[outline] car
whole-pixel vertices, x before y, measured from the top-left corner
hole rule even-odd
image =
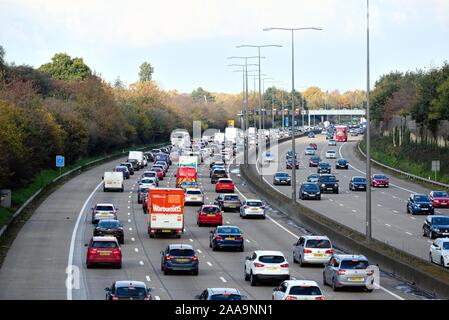
[[[315,149],[311,147],[307,147],[304,152],[305,155],[309,155],[314,156],[315,154]]]
[[[297,242],[293,244],[293,262],[298,263],[301,268],[307,264],[315,264],[322,265],[328,263],[334,252],[333,250],[333,246],[329,238],[325,236],[320,236],[304,235],[299,238]]]
[[[147,193],[148,193],[149,187],[148,185],[140,185],[138,189],[137,195],[137,199],[139,204],[143,203],[143,202],[145,198]]]
[[[212,167],[215,165],[223,167],[225,166],[225,163],[220,161],[215,161],[210,163],[210,167],[209,167],[212,171]]]
[[[427,236],[431,239],[442,237],[449,237],[449,217],[441,215],[430,215],[426,217],[426,218],[423,224],[423,236]]]
[[[291,177],[289,173],[285,172],[277,172],[273,177],[273,184],[276,185],[291,185]]]
[[[430,194],[430,198],[433,204],[434,208],[449,208],[449,196],[448,192],[444,191],[431,191]]]
[[[326,300],[325,297],[317,283],[315,281],[307,280],[286,280],[280,284],[280,286],[273,289],[272,300]]]
[[[218,226],[213,230],[210,231],[209,242],[209,247],[214,251],[221,249],[236,249],[242,252],[244,251],[244,239],[241,231],[239,227],[235,226],[230,226],[227,225],[223,226]]]
[[[203,205],[204,203],[204,196],[201,190],[197,188],[189,188],[185,189],[185,205],[192,204],[196,204]]]
[[[302,183],[300,187],[299,194],[299,198],[302,200],[313,199],[317,200],[321,200],[321,192],[319,186],[315,183]]]
[[[162,168],[158,167],[155,167],[153,166],[150,171],[152,171],[156,172],[157,176],[159,180],[164,180],[165,174]]]
[[[234,184],[232,180],[228,178],[219,178],[216,184],[215,185],[215,192],[218,193],[234,193],[235,189],[235,188]]]
[[[289,264],[283,253],[279,251],[260,250],[252,252],[251,256],[246,256],[244,270],[244,277],[246,281],[250,281],[251,286],[256,286],[259,281],[269,280],[272,281],[277,281],[281,282],[286,280],[290,280]]]
[[[106,294],[106,300],[152,300],[153,298],[151,294],[153,288],[147,288],[144,282],[131,280],[122,280],[120,281],[116,281],[109,287],[105,288]]]
[[[165,168],[166,168],[165,165],[159,164],[154,164],[151,169],[152,170],[159,168],[164,172],[164,178],[166,174],[166,172],[167,172]]]
[[[357,287],[362,288],[369,292],[373,290],[371,285],[373,284],[374,280],[373,275],[374,271],[370,269],[368,259],[362,255],[333,255],[329,261],[325,266],[323,273],[323,285],[330,285],[334,292],[344,287]]]
[[[217,183],[217,181],[221,178],[227,178],[227,174],[225,169],[224,169],[218,168],[220,169],[214,169],[211,176],[211,183],[213,184]]]
[[[294,164],[295,166],[296,167],[294,168],[299,169],[299,162],[296,160],[291,159],[287,159],[286,164],[286,169],[293,169]]]
[[[138,180],[138,185],[140,186],[147,185],[152,185],[157,186],[157,178],[155,177],[144,177]]]
[[[322,193],[332,191],[330,192],[338,194],[339,192],[339,187],[338,183],[339,181],[334,175],[328,174],[321,174],[319,177],[318,182],[320,189]]]
[[[118,208],[113,205],[114,204],[108,203],[98,203],[92,208],[92,224],[97,224],[100,220],[105,219],[117,219],[117,216]]]
[[[242,295],[240,291],[238,289],[232,288],[206,288],[200,295],[196,295],[194,298],[198,300],[246,300],[247,296],[246,295]]]
[[[317,174],[326,173],[330,174],[331,172],[331,167],[329,163],[327,162],[320,162],[318,165],[317,170]]]
[[[329,131],[326,135],[326,140],[330,140],[333,139],[334,136],[333,133],[329,133]],[[335,144],[336,146],[336,141]]]
[[[112,171],[113,172],[122,172],[123,174],[123,178],[126,179],[130,179],[130,173],[127,166],[126,166],[118,165],[120,166],[116,166]]]
[[[313,148],[315,150],[319,149],[318,148],[317,144],[315,143],[311,143],[307,146]]]
[[[115,237],[107,236],[99,236],[97,237],[92,237],[88,245],[86,257],[86,267],[90,268],[95,265],[112,265],[120,269],[122,266],[122,254],[120,246],[118,241]]]
[[[220,207],[217,205],[203,205],[198,211],[197,220],[197,224],[198,226],[209,225],[213,225],[217,226],[223,224],[223,216]]]
[[[428,214],[433,215],[434,213],[434,208],[431,200],[428,194],[411,194],[408,199],[407,203],[406,210],[407,213],[411,213],[412,215],[424,213],[424,214]]]
[[[357,128],[350,128],[349,130],[349,134],[352,136],[358,136],[359,134],[359,129]]]
[[[447,238],[438,238],[432,243],[430,247],[429,258],[431,263],[436,263],[448,269],[449,265],[449,239]]]
[[[160,252],[161,256],[161,270],[166,275],[173,271],[186,271],[190,272],[194,275],[199,275],[199,260],[192,246],[187,244],[171,244],[166,247],[166,249]]]
[[[286,154],[286,159],[292,159],[293,157],[293,152],[292,150],[288,150]],[[297,158],[297,154],[295,151],[295,158]]]
[[[336,146],[337,144],[336,140],[332,138],[331,137],[328,141],[328,146]],[[333,138],[333,135],[332,136]]]
[[[321,161],[321,158],[318,156],[312,156],[311,158],[310,156],[309,163],[309,167],[317,167]]]
[[[220,194],[215,200],[214,204],[219,206],[221,210],[225,211],[228,210],[240,210],[240,208],[242,203],[240,198],[238,194]]]
[[[185,181],[181,182],[180,187],[181,188],[184,190],[189,189],[187,188],[192,188],[194,189],[198,188],[198,183],[196,181],[188,180],[183,180]]]
[[[325,155],[326,159],[336,159],[336,150],[328,150]]]
[[[160,160],[158,161],[156,161],[153,166],[162,166],[162,168],[166,174],[167,170],[168,172],[169,167],[168,163],[164,161]]]
[[[338,169],[349,169],[349,162],[345,159],[339,159],[336,161],[335,168]]]
[[[124,244],[124,231],[123,226],[118,220],[110,219],[100,220],[96,227],[95,227],[93,237],[100,236],[112,236],[116,237],[119,243],[120,244]]]
[[[159,186],[159,180],[158,173],[155,171],[145,171],[140,178],[140,179],[145,178],[155,178],[156,184],[156,186]]]
[[[121,166],[125,166],[127,167],[130,174],[130,175],[134,175],[135,171],[133,166],[132,163],[128,162],[124,162],[119,165]]]
[[[210,170],[209,176],[212,177],[212,175],[215,169],[227,170],[226,169],[224,165],[217,164],[213,166]]]
[[[127,163],[131,163],[133,167],[134,171],[138,171],[140,169],[140,165],[138,160],[136,159],[127,159],[126,161]]]
[[[359,176],[353,176],[350,181],[349,184],[349,190],[354,191],[361,190],[366,191],[367,187],[367,181],[365,177]]]
[[[382,174],[373,174],[371,178],[371,185],[373,188],[376,187],[384,187],[388,188],[389,186],[389,178],[386,176]]]
[[[308,134],[308,138],[315,138],[315,133],[313,132],[309,132]]]
[[[321,175],[317,174],[312,174],[307,177],[307,182],[316,183],[319,181],[319,176]]]
[[[257,217],[261,217],[259,218],[265,219],[266,216],[265,211],[265,205],[261,200],[253,199],[248,199],[243,202],[243,203],[240,208],[240,217],[244,219],[250,216]]]
[[[275,162],[275,158],[273,154],[270,152],[268,151],[264,153],[263,160],[265,162],[272,163],[270,162]]]
[[[151,152],[144,152],[144,156],[146,156],[147,160],[147,161],[152,162],[154,162],[155,158],[154,154]]]

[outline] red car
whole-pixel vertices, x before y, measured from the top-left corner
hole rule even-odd
[[[87,268],[89,268],[96,264],[105,264],[112,265],[120,269],[122,266],[122,253],[118,241],[115,237],[107,236],[102,236],[98,237],[92,237],[92,238],[88,246],[86,261]]]
[[[443,191],[431,191],[430,194],[430,198],[435,208],[449,208],[449,196],[447,192]]]
[[[319,149],[318,148],[316,143],[310,143],[309,146],[310,147],[314,149],[315,150]]]
[[[203,205],[199,210],[198,212],[197,221],[198,226],[207,225],[213,225],[217,226],[222,225],[223,221],[223,218],[222,213],[219,206],[215,205]]]
[[[234,193],[234,185],[231,179],[225,178],[220,178],[216,184],[215,187],[215,192],[219,193],[226,192]]]
[[[165,176],[165,173],[162,168],[158,167],[154,167],[150,169],[152,170],[150,171],[155,171],[157,174],[157,178],[158,176],[159,180],[163,180]]]
[[[389,186],[389,178],[384,175],[380,174],[376,174],[372,176],[371,186],[374,187],[384,187],[388,188]]]

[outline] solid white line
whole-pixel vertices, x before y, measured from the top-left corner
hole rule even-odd
[[[147,281],[150,282],[151,282],[151,280],[150,276],[147,275],[146,278]]]
[[[405,300],[405,299],[398,295],[379,285],[380,286],[378,287],[386,292],[399,300]]]
[[[389,224],[384,224],[388,227],[391,227],[391,225]]]
[[[103,181],[97,185],[89,196],[84,203],[79,213],[72,233],[69,252],[67,268],[66,271],[70,269],[73,264],[74,244],[75,246],[76,235],[80,222],[87,205],[95,193],[98,189],[103,183]],[[72,281],[66,281],[67,295],[67,300],[72,300]]]
[[[220,280],[225,283],[228,281],[223,277],[220,277]]]

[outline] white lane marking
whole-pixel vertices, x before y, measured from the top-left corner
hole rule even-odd
[[[351,211],[355,213],[358,211],[354,209]]]
[[[246,239],[246,242],[249,243],[250,243],[250,240]]]
[[[134,243],[135,239],[135,238],[131,238],[131,239]]]
[[[146,275],[146,280],[149,282],[151,282],[151,280],[150,276]]]
[[[139,261],[139,263],[142,267],[144,264],[144,263],[141,259],[141,261]]]
[[[128,223],[131,223],[131,219],[128,219]]]
[[[131,228],[130,226],[129,231],[132,231],[132,227]]]
[[[395,214],[400,213],[396,210],[393,210],[393,211]]]
[[[197,249],[198,253],[202,254],[201,253],[203,252],[199,249]]]
[[[230,224],[230,222],[228,221],[226,221],[226,224]]]
[[[193,239],[190,238],[189,241],[192,242],[193,242]]]
[[[129,198],[132,198],[132,196],[129,196]]]
[[[130,199],[128,202],[129,203],[131,203]],[[128,206],[128,208],[129,208],[129,207]]]
[[[331,202],[335,201],[333,199],[329,199],[330,203]]]
[[[134,250],[137,254],[138,250],[139,252],[138,248],[134,248]]]
[[[128,192],[131,194],[132,194],[132,191]]]
[[[130,209],[130,206],[128,206],[128,209]]]
[[[389,224],[384,224],[388,227],[391,227],[391,225]]]
[[[228,281],[223,277],[221,275],[220,280],[224,283],[226,283]]]
[[[382,207],[382,205],[381,204],[377,204],[378,207]]]
[[[103,184],[103,181],[96,186],[92,192],[88,197],[84,203],[78,215],[77,220],[74,227],[71,238],[69,254],[68,259],[67,269],[65,270],[71,270],[73,263],[74,247],[76,238],[76,234],[82,217],[85,210],[88,204],[95,193]],[[66,279],[71,281],[66,281],[66,285],[67,293],[66,291],[67,300],[72,300],[72,279]]]
[[[408,232],[405,233],[411,236],[414,235],[412,233]]]
[[[387,293],[391,295],[399,300],[405,300],[405,299],[398,295],[390,291],[382,286],[379,285],[379,288],[383,290]]]
[[[343,207],[344,206],[341,202],[339,205],[339,206]]]
[[[161,300],[159,296],[155,296],[155,300]]]
[[[209,261],[205,262],[211,267],[213,266]]]
[[[409,217],[413,220],[416,220],[416,218],[414,217]]]
[[[130,216],[130,213],[128,211],[127,215]]]

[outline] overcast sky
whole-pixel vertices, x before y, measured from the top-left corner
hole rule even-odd
[[[235,49],[238,44],[281,44],[283,48],[268,48],[263,51],[262,72],[282,83],[285,88],[291,86],[291,56],[290,33],[280,31],[262,32],[264,27],[323,27],[323,31],[297,31],[295,38],[295,83],[298,91],[314,84],[326,90],[341,90],[364,89],[366,72],[366,0],[113,0],[0,0],[0,44],[7,50],[7,61],[37,67],[49,61],[56,52],[65,52],[72,56],[82,57],[86,63],[106,80],[112,82],[118,75],[127,84],[137,81],[138,67],[144,61],[149,61],[155,68],[154,79],[165,89],[175,89],[181,92],[189,92],[199,86],[213,92],[239,92],[242,86],[241,75],[226,64],[239,62],[226,60],[228,56],[257,54],[256,49]],[[371,0],[372,27],[371,36],[372,81],[392,70],[404,71],[439,66],[449,58],[449,0]]]

